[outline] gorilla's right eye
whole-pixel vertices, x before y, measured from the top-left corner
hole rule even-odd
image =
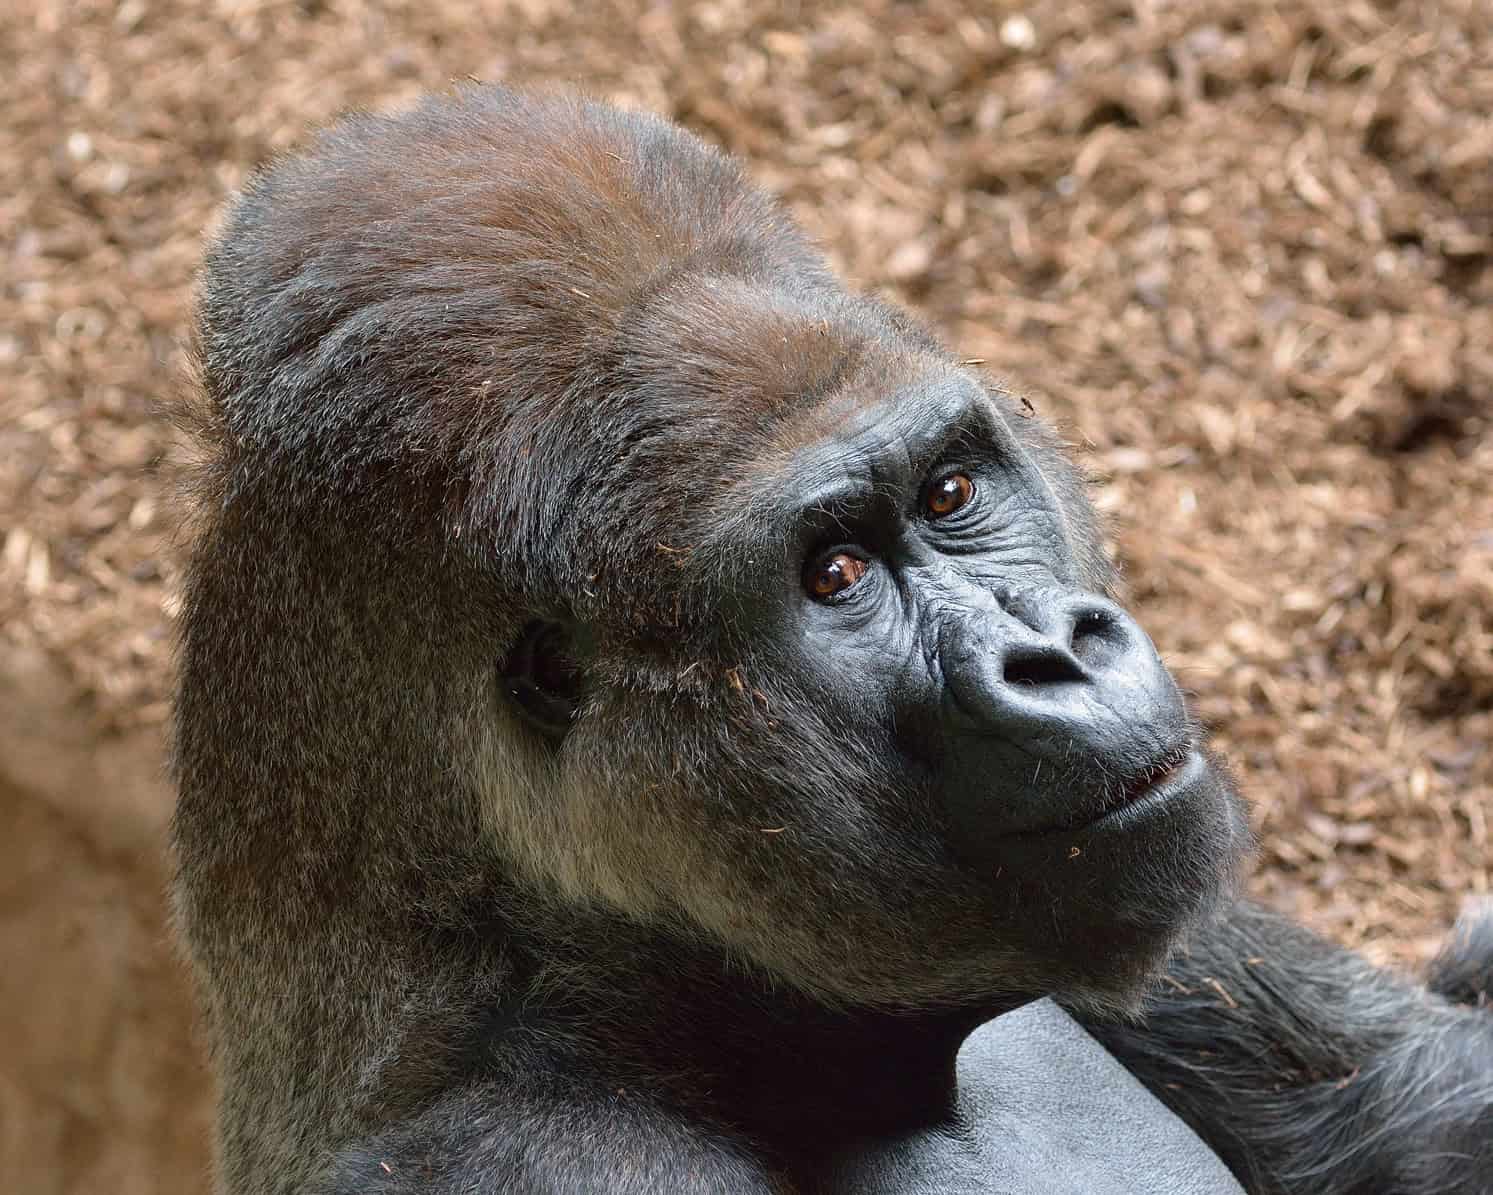
[[[870,567],[867,561],[843,551],[839,551],[810,563],[805,573],[804,584],[809,595],[817,600],[826,600],[849,588],[862,578]]]

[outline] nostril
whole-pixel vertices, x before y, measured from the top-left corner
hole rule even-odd
[[[1085,664],[1094,665],[1101,663],[1116,646],[1123,646],[1125,637],[1123,629],[1112,614],[1102,609],[1091,608],[1080,611],[1075,619],[1070,641],[1073,654]]]
[[[1114,621],[1109,612],[1099,609],[1087,609],[1080,612],[1076,618],[1073,634],[1075,641],[1084,636],[1102,634],[1111,629]]]
[[[1005,660],[1003,668],[1003,679],[1007,684],[1040,686],[1070,683],[1084,679],[1084,674],[1075,660],[1066,653],[1054,651],[1013,654]]]

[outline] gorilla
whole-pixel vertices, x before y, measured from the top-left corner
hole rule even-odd
[[[1426,986],[1401,980],[1230,893],[1249,836],[1239,797],[1145,633],[1119,603],[1086,485],[1052,430],[899,309],[846,290],[804,234],[726,157],[664,121],[575,98],[468,85],[395,115],[353,115],[250,182],[208,249],[198,295],[190,428],[196,449],[174,726],[176,902],[221,1080],[217,1189],[229,1195],[471,1193],[1186,1192],[1467,1193],[1493,1184],[1493,917],[1469,918]]]

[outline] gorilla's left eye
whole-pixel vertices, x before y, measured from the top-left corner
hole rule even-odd
[[[854,585],[865,575],[869,568],[867,561],[844,551],[840,551],[811,563],[805,574],[804,581],[805,587],[810,596],[819,601],[826,601]]]
[[[929,487],[924,498],[924,510],[927,517],[935,520],[948,516],[968,504],[974,495],[974,486],[970,477],[963,473],[954,473],[946,476]]]

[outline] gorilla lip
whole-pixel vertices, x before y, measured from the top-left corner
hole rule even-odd
[[[1116,797],[1103,812],[1088,825],[1094,828],[1107,828],[1132,819],[1143,811],[1161,804],[1186,781],[1194,779],[1203,767],[1203,755],[1189,746],[1151,766],[1125,783]]]
[[[1164,784],[1182,768],[1190,756],[1190,752],[1184,753],[1179,752],[1175,758],[1170,758],[1148,768],[1123,786],[1119,805],[1128,804],[1140,798],[1152,789]]]

